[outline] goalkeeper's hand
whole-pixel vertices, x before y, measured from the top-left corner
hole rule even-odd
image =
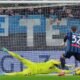
[[[2,49],[4,52],[8,52],[8,49],[3,47]]]
[[[80,67],[79,67],[75,69],[75,73],[76,75],[80,75]]]

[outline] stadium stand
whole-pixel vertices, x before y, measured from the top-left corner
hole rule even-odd
[[[15,22],[17,21],[17,20],[16,16],[20,16],[20,18],[25,18],[29,16],[29,15],[40,16],[44,16],[42,17],[47,18],[51,20],[50,18],[56,17],[54,19],[55,24],[54,22],[53,29],[61,30],[60,31],[59,35],[55,35],[57,34],[53,35],[54,40],[55,39],[63,39],[65,34],[70,29],[71,25],[77,25],[78,27],[79,28],[80,28],[79,25],[80,13],[79,15],[80,11],[80,6],[73,5],[75,6],[62,6],[50,7],[34,8],[17,9],[0,9],[0,15],[9,15],[9,16],[11,20],[11,24],[14,28],[13,27],[14,32],[13,30],[14,33],[12,35],[12,29],[11,31],[12,27],[10,30],[11,34],[10,33],[8,37],[2,36],[0,38],[0,42],[1,46],[5,46],[9,48],[9,49],[20,50],[36,50],[36,48],[39,50],[59,50],[63,49],[62,47],[58,46],[46,46],[46,36],[45,32],[37,33],[34,32],[34,41],[33,39],[35,47],[25,47],[25,44],[27,44],[25,40],[26,33],[17,33],[17,35],[15,31],[16,27],[13,26],[17,25],[19,24]],[[55,43],[54,41],[54,45],[58,45]],[[13,23],[14,20],[15,25]],[[64,25],[61,25],[62,23]],[[19,30],[21,29],[19,28],[18,28]],[[61,24],[60,23],[61,21]],[[8,45],[10,46],[7,46]]]

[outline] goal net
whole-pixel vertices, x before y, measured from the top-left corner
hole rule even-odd
[[[63,41],[63,39],[67,32],[70,31],[71,26],[75,26],[74,25],[78,27],[78,30],[80,30],[80,8],[79,4],[60,4],[56,3],[50,4],[52,3],[40,4],[33,4],[28,3],[24,4],[1,4],[0,11],[0,50],[3,46],[4,47],[19,54],[20,55],[35,62],[39,62],[46,61],[50,59],[60,59],[61,54],[65,53],[65,48],[61,46],[61,44]],[[8,72],[19,71],[23,69],[23,65],[17,60],[8,55],[1,51],[2,54],[0,54],[0,73],[4,72]],[[70,64],[74,64],[77,66],[80,64],[74,61],[76,60],[72,57],[71,59],[67,60],[66,64],[67,63]]]

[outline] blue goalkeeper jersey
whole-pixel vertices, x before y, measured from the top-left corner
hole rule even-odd
[[[67,34],[67,47],[66,51],[69,52],[71,52],[80,53],[80,34],[76,32],[75,33],[71,32],[70,32],[68,33]]]

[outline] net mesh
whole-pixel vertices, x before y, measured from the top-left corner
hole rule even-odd
[[[2,23],[1,26],[2,28],[0,30],[0,47],[4,47],[4,46],[11,50],[60,50],[64,49],[59,45],[62,43],[64,36],[70,29],[70,27],[74,25],[79,27],[79,20],[80,16],[79,11],[80,13],[80,6],[76,5],[72,5],[53,6],[49,4],[47,5],[48,4],[44,4],[48,6],[46,7],[44,7],[43,3],[41,8],[41,4],[33,4],[33,6],[29,4],[24,5],[22,8],[21,8],[18,3],[17,7],[19,8],[14,7],[16,6],[7,8],[7,7],[1,9],[0,12],[0,23]],[[30,6],[25,6],[28,5]],[[3,24],[4,23],[6,24]]]
[[[33,61],[38,62],[46,61],[49,59],[59,59],[62,53],[64,53],[64,47],[61,46],[61,44],[63,41],[63,39],[67,32],[70,31],[70,27],[75,25],[76,26],[78,27],[78,30],[80,30],[80,8],[79,4],[72,4],[68,5],[54,4],[47,4],[49,5],[43,4],[44,5],[40,4],[25,4],[23,7],[22,5],[20,6],[16,4],[17,5],[9,6],[11,5],[2,6],[0,9],[0,49],[3,47],[5,47],[9,49],[10,50],[15,51],[24,57]],[[18,61],[15,59],[14,59],[7,55],[1,55],[0,58],[0,73],[7,72],[19,71],[23,69],[23,65]],[[73,57],[69,60],[67,60],[67,63],[70,64],[74,64],[78,66],[77,61],[76,63]]]

